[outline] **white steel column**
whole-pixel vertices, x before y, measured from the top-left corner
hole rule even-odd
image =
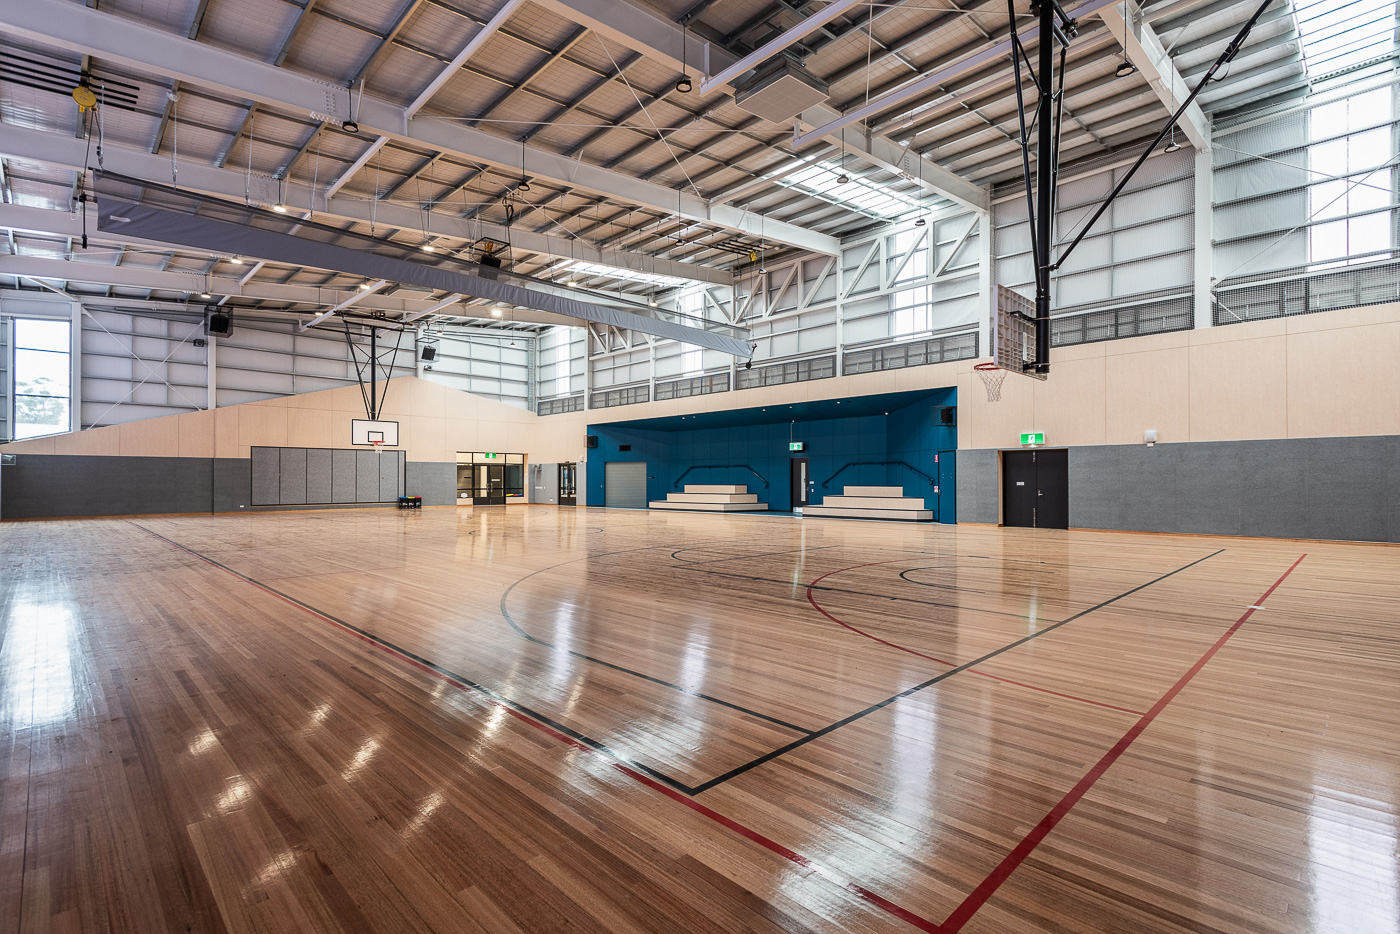
[[[82,323],[84,309],[81,303],[74,301],[70,307],[70,431],[78,431],[82,429],[81,417],[82,411]],[[13,353],[11,353],[11,370],[13,366]]]
[[[1194,221],[1194,281],[1193,298],[1194,316],[1193,327],[1198,328],[1212,327],[1213,323],[1213,158],[1210,149],[1197,152],[1195,156]]]
[[[993,237],[994,229],[992,213],[977,214],[979,263],[978,318],[978,357],[990,357],[991,320],[994,309],[995,282],[993,267]]]
[[[214,410],[217,406],[217,367],[216,362],[217,338],[211,334],[206,337],[206,349],[207,361],[206,365],[207,385],[207,397],[206,410]]]

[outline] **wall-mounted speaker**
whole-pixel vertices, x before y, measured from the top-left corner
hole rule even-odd
[[[228,313],[214,313],[209,316],[206,322],[205,331],[207,336],[226,337],[232,334],[232,318]]]
[[[956,425],[956,406],[944,406],[940,408],[939,415],[940,425],[948,427],[952,427]]]
[[[594,449],[598,447],[599,440],[597,435],[586,435],[586,447],[590,449]]]
[[[436,348],[430,345],[426,345],[420,348],[420,359],[425,362],[431,362],[435,360],[437,352]]]

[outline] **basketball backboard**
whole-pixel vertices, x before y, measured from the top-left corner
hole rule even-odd
[[[399,443],[399,422],[393,421],[358,419],[352,419],[351,426],[351,445],[370,445],[378,443],[390,447],[396,447]]]
[[[1036,358],[1036,341],[1035,308],[1033,300],[1007,287],[998,284],[990,331],[990,356],[997,366],[1008,371],[1044,380],[1049,374],[1030,369]]]

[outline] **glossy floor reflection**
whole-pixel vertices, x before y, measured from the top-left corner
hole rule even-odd
[[[0,791],[0,931],[909,931],[1388,932],[1400,928],[1400,547],[1000,529],[542,507],[481,507],[19,523],[0,525],[0,715],[6,724]]]

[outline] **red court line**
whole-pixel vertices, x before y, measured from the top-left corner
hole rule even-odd
[[[930,934],[957,934],[1107,770],[1255,612],[1251,607],[1092,768],[941,924],[914,913],[801,854],[620,762],[609,760],[611,767],[741,836],[843,888],[869,904]],[[136,527],[329,624],[379,650],[464,691],[476,694],[519,720],[576,749],[602,756],[602,753],[453,678],[368,637],[323,614],[293,600],[202,555],[133,522]],[[1303,560],[1306,554],[1300,556],[1256,602],[1261,606]]]
[[[1060,821],[1083,797],[1139,736],[1194,678],[1255,612],[1251,606],[1139,720],[1003,859],[983,881],[949,916],[940,928],[940,934],[955,934],[986,902]],[[1296,560],[1265,592],[1255,605],[1262,605],[1265,601],[1306,557],[1306,552]]]
[[[814,588],[822,580],[843,572],[864,567],[902,562],[909,559],[902,558],[885,561],[860,564],[831,571],[815,579],[808,585],[806,594],[810,605],[825,617],[841,626],[866,638],[897,650],[953,668],[959,667],[958,663],[938,658],[881,638],[865,631],[834,616],[819,604],[814,597]],[[1122,712],[1141,716],[1143,712],[1037,686],[984,672],[971,668],[968,672],[985,678],[1026,688],[1035,691]]]

